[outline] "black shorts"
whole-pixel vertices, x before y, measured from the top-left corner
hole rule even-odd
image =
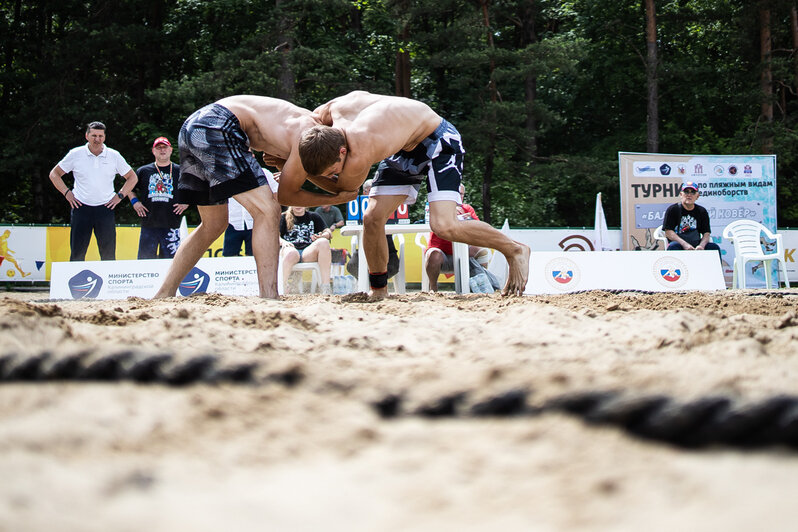
[[[267,184],[267,180],[260,166],[254,156],[249,150],[249,138],[242,129],[236,116],[224,106],[215,103],[204,107],[191,115],[182,126],[178,139],[181,164],[180,176],[176,196],[177,202],[195,205],[212,205],[225,204],[230,197]]]

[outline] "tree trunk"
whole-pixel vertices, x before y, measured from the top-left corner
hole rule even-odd
[[[147,74],[151,77],[147,82],[148,88],[155,88],[160,87],[162,79],[161,54],[163,51],[163,39],[156,39],[153,44],[153,48],[149,48],[148,60],[149,64],[146,65]],[[163,26],[167,8],[165,0],[154,0],[150,5],[148,16],[149,22],[148,26],[158,30],[158,32],[163,33]]]
[[[537,156],[537,127],[535,110],[536,98],[537,78],[531,74],[527,74],[524,79],[525,99],[527,113],[525,127],[527,134],[527,152],[528,156],[533,157]],[[537,38],[535,26],[535,14],[534,10],[535,4],[535,0],[528,0],[525,5],[522,23],[523,31],[522,35],[524,40],[521,44],[521,48],[529,45],[537,42]]]
[[[793,53],[794,73],[793,86],[795,91],[798,93],[798,8],[794,4],[791,8],[791,32]]]
[[[485,166],[483,174],[482,190],[483,208],[483,213],[482,220],[491,225],[491,187],[495,156],[496,136],[496,123],[497,119],[496,115],[495,106],[498,100],[498,92],[494,76],[495,70],[494,45],[493,35],[490,23],[488,8],[488,0],[480,0],[480,5],[482,10],[483,20],[486,31],[488,46],[488,51],[490,55],[489,64],[489,90],[491,106],[487,119],[488,139]]]
[[[762,141],[762,147],[763,153],[772,153],[773,147],[773,140],[770,126],[773,121],[773,95],[772,72],[771,56],[772,52],[771,37],[770,7],[768,1],[764,0],[760,2],[759,10],[760,20],[760,43],[761,71],[760,83],[761,85],[761,120],[765,126],[765,131]]]
[[[37,165],[32,170],[32,175],[38,176],[32,180],[31,184],[32,202],[32,209],[30,220],[34,223],[47,223],[51,222],[52,211],[48,206],[51,195],[54,188],[49,184],[51,183],[48,177],[49,173],[49,169],[43,168]]]
[[[17,43],[16,35],[21,24],[20,20],[21,10],[21,0],[17,0],[14,5],[14,13],[13,20],[9,22],[9,30],[3,39],[4,51],[4,62],[3,71],[7,79],[11,79],[11,75],[13,70],[15,47]],[[5,84],[1,87],[0,94],[0,109],[6,109],[10,101],[8,88]]]
[[[658,71],[656,14],[654,0],[645,0],[646,28],[646,50],[647,100],[647,151],[651,153],[659,152],[658,108]]]
[[[396,96],[407,97],[411,97],[410,80],[411,82],[410,57],[409,52],[405,49],[409,36],[409,23],[404,23],[399,37],[400,47],[396,52],[395,65],[395,92]]]
[[[295,91],[295,76],[291,59],[291,52],[293,49],[293,39],[291,35],[291,20],[282,10],[285,4],[284,0],[277,0],[276,5],[279,15],[277,45],[274,50],[280,54],[281,71],[279,77],[279,88],[278,97],[289,101],[293,100]]]

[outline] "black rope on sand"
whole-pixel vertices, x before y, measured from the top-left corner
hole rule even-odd
[[[223,363],[222,357],[207,354],[188,357],[178,357],[171,353],[161,352],[146,352],[126,349],[118,351],[98,354],[88,350],[57,357],[48,351],[28,356],[23,356],[12,353],[0,355],[0,382],[83,381],[97,381],[101,382],[124,381],[182,386],[201,383],[256,384],[274,382],[289,386],[297,385],[304,376],[302,369],[296,366],[264,373],[261,364],[255,362]]]
[[[663,294],[674,295],[685,295],[690,293],[685,291],[654,291],[638,289],[610,289],[598,288],[596,289],[591,289],[563,292],[562,295],[567,295],[597,293],[601,292],[616,295],[628,293],[647,295],[659,295]],[[773,290],[758,289],[744,292],[739,295],[754,296],[779,299],[788,296],[794,297],[798,296],[798,292],[790,292],[789,289]]]
[[[798,450],[798,396],[778,395],[757,402],[745,403],[721,396],[708,396],[684,403],[664,395],[632,396],[616,391],[589,391],[565,394],[539,404],[528,403],[529,389],[515,388],[476,400],[471,400],[472,392],[464,391],[442,395],[410,408],[402,394],[387,394],[371,405],[382,418],[417,416],[429,418],[467,418],[535,416],[551,413],[561,413],[579,417],[588,424],[616,426],[639,438],[663,442],[684,448],[699,448],[717,445],[746,448],[782,445]],[[293,387],[305,377],[302,368],[296,366],[269,372],[260,364],[252,361],[225,364],[221,356],[206,354],[182,358],[165,352],[147,352],[124,349],[115,352],[99,353],[88,350],[57,356],[48,351],[26,356],[9,353],[0,355],[0,383],[62,381],[105,382],[124,381],[180,386],[223,383],[256,385],[271,382]]]
[[[434,398],[416,407],[405,410],[405,400],[400,394],[389,394],[371,404],[382,418],[395,418],[403,416],[442,417],[487,417],[534,416],[551,413],[562,413],[579,417],[588,424],[614,426],[642,439],[662,442],[683,448],[703,448],[711,446],[726,446],[740,448],[755,448],[780,445],[798,449],[798,396],[779,395],[751,403],[736,402],[727,397],[717,396],[704,397],[688,402],[679,402],[665,395],[630,396],[614,391],[591,391],[566,394],[549,400],[537,406],[527,403],[528,390],[512,389],[469,404],[467,391]]]
[[[595,293],[607,293],[617,295],[627,293],[633,293],[647,295],[660,294],[664,292],[653,291],[638,289],[620,289],[599,288],[595,289],[589,289],[564,292],[560,295],[571,295]],[[683,294],[687,292],[667,292],[671,294]],[[543,295],[552,295],[550,294],[540,294]]]

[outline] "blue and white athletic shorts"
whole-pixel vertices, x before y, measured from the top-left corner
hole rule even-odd
[[[225,204],[231,196],[268,184],[267,180],[260,166],[254,156],[249,150],[249,138],[242,129],[236,116],[224,106],[214,103],[200,109],[187,118],[181,129],[178,138],[181,167],[176,201],[193,205],[212,205]]]
[[[429,201],[448,201],[461,202],[459,188],[462,178],[464,156],[465,152],[460,134],[452,124],[443,119],[437,129],[411,151],[401,151],[381,161],[372,184],[370,195],[407,195],[406,204],[415,203],[421,183],[426,180]]]

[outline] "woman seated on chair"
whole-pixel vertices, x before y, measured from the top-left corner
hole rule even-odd
[[[332,236],[331,230],[327,228],[322,218],[314,212],[307,211],[305,207],[290,206],[281,216],[280,227],[280,259],[283,263],[283,286],[288,286],[287,282],[295,265],[301,262],[318,262],[321,272],[321,293],[330,293],[331,252],[330,243]]]

